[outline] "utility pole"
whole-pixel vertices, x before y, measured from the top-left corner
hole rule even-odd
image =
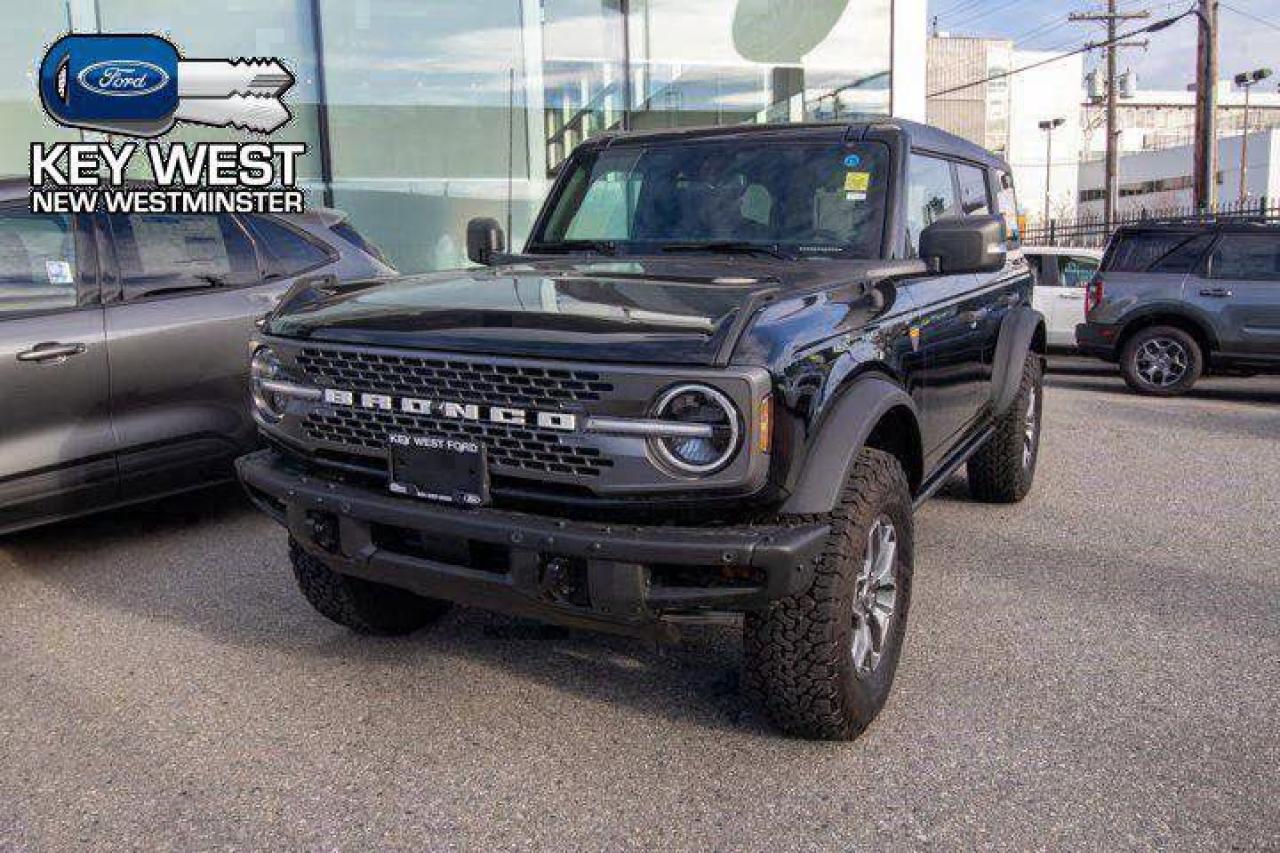
[[[1150,11],[1118,12],[1117,0],[1108,0],[1107,13],[1074,13],[1069,16],[1070,21],[1103,21],[1107,27],[1106,56],[1106,148],[1104,217],[1108,226],[1115,221],[1119,198],[1118,175],[1118,147],[1117,106],[1118,91],[1117,68],[1117,50],[1123,47],[1145,47],[1147,42],[1127,42],[1117,43],[1118,27],[1121,21],[1150,18]]]
[[[1213,210],[1217,203],[1217,184],[1218,162],[1216,119],[1217,113],[1218,45],[1218,0],[1198,0],[1199,33],[1197,59],[1194,188],[1195,204],[1202,213]]]

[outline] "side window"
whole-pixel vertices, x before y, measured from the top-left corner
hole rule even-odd
[[[960,203],[963,214],[977,216],[990,214],[991,207],[985,172],[984,170],[964,164],[958,164],[956,168],[960,191]]]
[[[249,240],[236,222],[227,215],[113,215],[109,216],[126,300],[217,287],[250,284],[259,280],[256,256]]]
[[[0,316],[30,314],[77,306],[75,240],[71,219],[65,215],[36,215],[20,210],[0,210]]]
[[[332,260],[329,252],[279,222],[264,216],[245,216],[242,220],[255,238],[272,266],[272,272],[280,276],[294,276],[328,263]]]
[[[1061,286],[1083,288],[1092,280],[1099,266],[1099,261],[1088,258],[1066,256],[1062,256],[1058,258],[1060,274]]]
[[[912,154],[910,158],[907,186],[907,206],[906,215],[908,255],[917,258],[920,233],[929,225],[941,218],[959,215],[959,207],[952,175],[952,166],[949,162],[922,155]]]
[[[1203,234],[1187,240],[1152,265],[1149,271],[1167,274],[1187,274],[1198,268],[1201,260],[1214,239],[1213,234]]]
[[[1246,281],[1262,281],[1275,282],[1280,281],[1280,238],[1272,235],[1244,235],[1236,234],[1224,236],[1213,251],[1210,260],[1210,277],[1217,279],[1232,279]]]
[[[1170,271],[1163,269],[1160,265],[1174,260],[1181,255],[1189,241],[1195,242],[1190,234],[1172,232],[1122,232],[1114,240],[1103,263],[1106,271],[1123,272]]]
[[[1006,173],[1000,172],[996,174],[998,184],[997,203],[999,211],[1005,222],[1009,246],[1016,247],[1020,244],[1020,235],[1021,225],[1012,177]]]
[[[1032,271],[1037,284],[1042,285],[1050,284],[1045,279],[1045,272],[1043,266],[1043,256],[1029,254],[1025,256],[1029,266]]]

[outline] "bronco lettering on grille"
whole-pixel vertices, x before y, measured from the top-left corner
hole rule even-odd
[[[374,393],[329,389],[324,389],[324,402],[331,405],[385,411],[398,411],[413,415],[433,415],[446,418],[471,421],[483,421],[510,426],[531,426],[544,429],[572,432],[577,430],[577,415],[563,412],[531,411],[519,408],[431,400]]]

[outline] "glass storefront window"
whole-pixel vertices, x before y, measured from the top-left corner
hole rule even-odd
[[[273,142],[303,142],[309,151],[298,163],[300,184],[309,189],[309,204],[322,204],[317,116],[318,95],[316,62],[308,0],[203,0],[197,5],[180,5],[168,0],[97,0],[96,18],[104,32],[158,32],[172,39],[187,57],[281,57],[297,80],[285,97],[293,116],[291,122],[271,136]],[[246,137],[240,130],[180,125],[165,138],[177,141],[239,141]],[[146,169],[145,158],[137,158],[131,166],[137,169]],[[137,172],[134,177],[150,178],[149,173]]]
[[[892,0],[509,0],[479,3],[456,0],[221,0],[185,5],[166,0],[65,0],[25,6],[7,19],[0,82],[0,115],[4,128],[0,172],[24,173],[30,141],[81,137],[46,120],[36,99],[35,73],[42,47],[67,30],[166,33],[190,56],[281,56],[299,78],[287,99],[295,121],[273,139],[307,143],[301,174],[313,205],[321,202],[323,190],[403,273],[465,265],[465,222],[476,216],[492,216],[509,229],[509,245],[519,250],[552,179],[575,146],[602,131],[748,123],[841,120],[889,113]],[[173,134],[178,140],[245,138],[237,131],[184,126]],[[325,152],[331,184],[323,185]]]
[[[37,84],[39,67],[45,48],[69,29],[69,15],[65,5],[46,3],[17,4],[6,10],[3,28],[0,32],[0,175],[22,175],[28,173],[31,144],[37,142],[79,141],[81,133],[57,125],[47,117],[39,101]]]

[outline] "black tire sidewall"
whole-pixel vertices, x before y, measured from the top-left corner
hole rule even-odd
[[[1194,337],[1182,329],[1170,326],[1153,326],[1138,331],[1127,340],[1122,351],[1121,368],[1127,384],[1137,393],[1149,396],[1171,397],[1183,394],[1190,390],[1203,373],[1204,355],[1201,347]],[[1142,344],[1156,338],[1168,338],[1176,340],[1188,353],[1189,363],[1186,373],[1178,382],[1166,387],[1153,385],[1138,373],[1136,361],[1138,351]]]
[[[845,695],[852,711],[868,723],[883,707],[890,693],[902,652],[911,601],[914,545],[911,504],[898,496],[891,496],[877,508],[871,506],[849,528],[849,533],[860,546],[854,549],[851,564],[844,569],[846,581],[842,586],[837,605],[838,611],[850,614],[850,618],[837,623],[837,641],[841,650],[841,678]],[[893,524],[898,537],[896,560],[897,595],[893,620],[881,660],[870,674],[859,676],[856,671],[852,649],[853,627],[853,595],[865,558],[868,532],[875,520],[883,513]]]

